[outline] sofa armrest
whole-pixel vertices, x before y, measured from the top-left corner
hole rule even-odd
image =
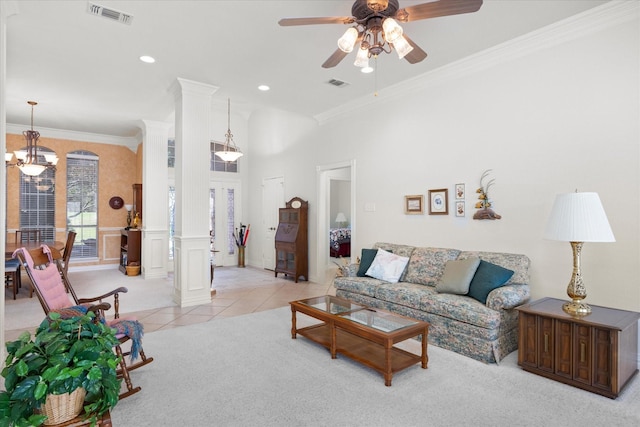
[[[357,277],[357,273],[359,268],[359,263],[352,263],[350,264],[338,265],[338,276],[345,277]]]
[[[495,310],[512,309],[526,303],[530,297],[530,290],[528,285],[508,285],[492,290],[487,298],[486,306]]]

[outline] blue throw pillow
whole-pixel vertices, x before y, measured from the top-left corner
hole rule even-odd
[[[359,268],[356,274],[359,277],[366,277],[366,273],[370,267],[374,260],[377,253],[378,249],[362,249],[360,264]],[[386,252],[391,252],[390,250]]]
[[[481,260],[469,287],[469,291],[467,295],[472,297],[482,303],[486,305],[486,299],[491,291],[502,286],[511,278],[515,271],[513,271],[491,263]]]

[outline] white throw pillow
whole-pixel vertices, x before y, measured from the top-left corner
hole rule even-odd
[[[480,258],[469,258],[462,260],[450,260],[446,262],[444,272],[436,287],[437,292],[442,293],[447,293],[463,295],[467,294],[472,280],[480,263]]]
[[[392,283],[397,283],[408,263],[409,259],[408,257],[404,257],[379,249],[371,265],[365,275]]]

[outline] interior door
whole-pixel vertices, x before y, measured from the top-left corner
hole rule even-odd
[[[264,221],[263,225],[264,229],[264,236],[262,252],[263,254],[263,268],[270,270],[275,269],[275,235],[278,224],[278,216],[279,208],[284,207],[285,203],[284,196],[284,177],[271,178],[263,179],[263,192],[262,197],[263,215]]]

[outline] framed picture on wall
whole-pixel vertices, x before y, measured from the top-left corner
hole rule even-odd
[[[429,215],[448,215],[448,189],[437,189],[433,190],[429,190]]]
[[[409,195],[405,197],[405,214],[424,214],[424,195]]]
[[[455,205],[456,207],[455,217],[464,217],[465,215],[465,202],[463,201],[456,201]]]
[[[465,198],[465,183],[455,184],[455,196],[456,200],[460,200]]]

